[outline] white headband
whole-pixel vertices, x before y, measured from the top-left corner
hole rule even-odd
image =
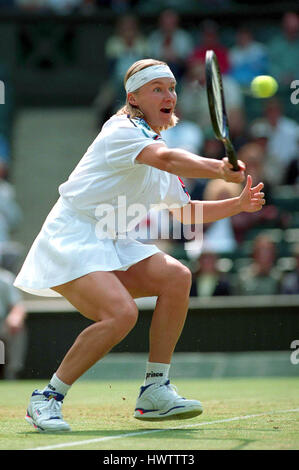
[[[165,77],[175,79],[174,75],[170,69],[167,65],[156,65],[150,66],[145,68],[131,76],[127,81],[125,87],[127,93],[133,92],[145,84],[156,78],[163,78]]]

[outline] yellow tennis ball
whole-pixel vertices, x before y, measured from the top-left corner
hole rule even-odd
[[[260,98],[267,98],[272,96],[277,92],[278,88],[278,84],[276,80],[271,76],[265,75],[261,75],[254,78],[251,83],[251,91],[253,95],[254,96]]]

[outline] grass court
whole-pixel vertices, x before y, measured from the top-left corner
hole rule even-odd
[[[295,377],[264,378],[240,378],[176,379],[174,382],[182,396],[201,400],[204,406],[204,412],[201,416],[187,420],[180,420],[160,422],[142,422],[131,417],[141,381],[131,380],[80,380],[70,390],[63,406],[63,417],[71,426],[71,433],[49,434],[42,434],[35,431],[24,419],[28,399],[34,388],[44,388],[45,382],[34,381],[0,382],[1,407],[0,412],[0,450],[23,450],[27,449],[56,450],[231,450],[299,450],[299,379]]]

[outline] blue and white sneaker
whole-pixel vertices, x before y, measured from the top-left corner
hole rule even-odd
[[[61,408],[64,397],[63,395],[56,392],[35,390],[32,394],[25,418],[38,432],[52,432],[69,431],[70,427],[63,419],[61,411]]]
[[[134,416],[136,419],[152,421],[183,419],[191,418],[201,414],[203,411],[203,406],[198,400],[189,400],[178,395],[175,386],[171,385],[169,379],[166,382],[161,384],[155,383],[141,387],[139,396],[137,400]]]

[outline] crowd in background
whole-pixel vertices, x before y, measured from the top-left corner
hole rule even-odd
[[[297,251],[292,246],[293,274],[298,281],[292,281],[292,289],[285,287],[290,286],[289,273],[281,272],[275,264],[280,255],[270,235],[263,234],[262,240],[258,238],[252,244],[252,251],[248,255],[253,262],[239,268],[237,273],[226,273],[223,281],[224,272],[216,269],[221,257],[236,253],[252,229],[265,226],[287,228],[289,220],[288,215],[273,204],[272,198],[277,188],[287,185],[295,188],[299,183],[298,175],[299,161],[299,120],[289,117],[285,109],[289,109],[290,85],[297,77],[299,66],[299,15],[289,12],[282,17],[279,34],[265,42],[256,39],[251,27],[242,24],[235,32],[234,44],[229,48],[222,42],[220,25],[210,20],[203,21],[199,26],[200,35],[196,36],[180,25],[180,17],[176,11],[167,9],[160,14],[156,27],[146,37],[143,33],[137,18],[132,15],[124,15],[117,22],[114,34],[106,41],[105,50],[110,79],[100,89],[95,101],[100,125],[116,111],[125,100],[123,78],[126,71],[133,62],[145,57],[150,57],[167,62],[176,76],[178,97],[177,112],[180,119],[176,127],[162,133],[168,147],[180,147],[207,157],[220,158],[225,155],[222,143],[216,140],[212,130],[206,92],[205,73],[205,53],[210,48],[216,52],[222,72],[231,136],[239,158],[245,162],[248,174],[252,176],[254,185],[264,181],[267,204],[260,213],[242,214],[204,226],[204,242],[196,255],[194,267],[194,285],[190,294],[211,295],[224,294],[251,295],[260,294],[299,293],[298,280]],[[250,93],[250,84],[255,75],[273,75],[278,80],[280,94],[270,99],[261,100],[261,115],[252,119],[248,111],[246,98]],[[219,181],[191,180],[184,179],[192,199],[222,199],[240,194],[242,188]],[[174,244],[170,242],[168,249],[172,253]],[[168,248],[163,239],[163,249]]]
[[[130,15],[122,16],[116,25],[115,34],[108,39],[105,49],[110,79],[101,89],[96,101],[98,105],[100,124],[122,104],[125,98],[123,86],[123,77],[130,64],[141,58],[150,57],[166,61],[174,72],[178,83],[178,112],[185,127],[190,123],[188,136],[191,138],[181,140],[189,143],[194,140],[195,152],[208,151],[204,148],[206,140],[212,137],[211,124],[205,88],[205,54],[208,49],[212,49],[216,52],[223,75],[224,89],[231,133],[235,147],[238,151],[242,145],[254,139],[263,146],[265,152],[264,163],[265,177],[274,184],[291,184],[288,169],[290,165],[295,166],[294,162],[298,154],[298,123],[286,115],[284,108],[286,102],[279,98],[264,100],[262,114],[257,122],[248,122],[245,97],[250,91],[250,83],[255,76],[268,74],[274,76],[279,83],[280,91],[285,93],[286,99],[290,100],[290,84],[296,80],[296,75],[299,68],[299,16],[294,13],[288,13],[283,17],[280,34],[266,44],[257,41],[249,27],[242,26],[235,32],[235,44],[229,49],[221,41],[219,25],[212,21],[205,21],[199,26],[200,36],[196,38],[188,31],[180,26],[179,14],[171,10],[165,10],[159,17],[157,28],[146,37],[142,34],[137,18]],[[173,134],[168,133],[169,145],[172,145],[172,139],[177,137],[178,126]],[[197,135],[202,136],[199,143]]]
[[[104,7],[109,8],[118,13],[122,14],[127,12],[138,3],[138,0],[1,0],[0,7],[1,8],[17,10],[19,12],[37,11],[41,13],[47,13],[64,14],[80,13],[91,14]]]
[[[205,71],[205,54],[208,49],[216,51],[223,77],[225,95],[232,139],[240,160],[245,162],[248,174],[252,176],[254,185],[264,181],[267,204],[261,212],[250,214],[244,213],[204,226],[204,243],[190,257],[188,250],[182,255],[186,240],[164,243],[162,248],[190,263],[194,275],[191,296],[202,297],[224,295],[299,294],[299,245],[292,243],[290,270],[281,270],[278,262],[280,255],[279,248],[271,236],[261,230],[253,239],[247,258],[235,269],[224,269],[223,259],[228,259],[241,249],[250,231],[264,226],[286,228],[291,226],[292,214],[281,210],[272,202],[276,189],[284,185],[296,189],[299,185],[299,120],[289,117],[287,111],[291,93],[290,84],[299,78],[299,15],[289,12],[283,16],[279,34],[265,42],[257,40],[250,26],[241,25],[235,32],[233,47],[228,47],[221,41],[221,29],[215,21],[204,20],[197,29],[200,33],[197,37],[180,24],[180,16],[173,10],[165,10],[160,14],[156,27],[147,35],[143,34],[137,17],[131,14],[119,16],[114,32],[104,45],[109,78],[102,84],[94,101],[100,127],[125,101],[123,78],[129,66],[137,60],[150,57],[167,62],[176,76],[178,97],[177,112],[180,121],[175,128],[163,132],[163,137],[169,147],[179,147],[207,157],[220,158],[224,156],[223,144],[216,140],[212,130],[206,94]],[[25,312],[20,294],[12,286],[12,281],[22,255],[22,247],[13,241],[13,230],[21,223],[22,213],[16,201],[16,191],[9,179],[10,157],[9,139],[4,129],[5,116],[1,116],[0,143],[0,337],[12,343],[12,369],[6,369],[6,378],[15,378],[22,365],[21,359],[26,343]],[[137,2],[120,0],[3,0],[1,6],[14,6],[25,9],[48,8],[64,13],[79,8],[90,9],[95,6],[108,6],[124,13]],[[246,96],[250,93],[250,84],[255,75],[272,74],[278,81],[281,94],[271,99],[262,100],[261,116],[252,120],[247,108]],[[192,199],[209,200],[225,199],[240,194],[242,186],[215,181],[184,179]],[[13,345],[16,338],[19,347]]]
[[[16,193],[14,185],[7,180],[7,162],[0,159],[0,340],[5,342],[5,368],[0,364],[0,377],[10,380],[17,378],[18,374],[22,369],[24,363],[27,344],[26,311],[23,304],[23,300],[21,292],[12,285],[16,274],[17,268],[23,255],[23,247],[18,243],[13,241],[12,233],[22,221],[22,212],[16,200]]]
[[[7,177],[9,165],[8,153],[0,153],[0,340],[5,342],[5,368],[0,364],[0,378],[4,378],[10,380],[16,379],[24,364],[25,356],[27,345],[26,311],[23,304],[23,300],[21,292],[12,285],[19,265],[23,255],[23,246],[17,242],[13,241],[13,232],[18,227],[22,220],[22,211],[16,199],[16,190],[14,186]]]

